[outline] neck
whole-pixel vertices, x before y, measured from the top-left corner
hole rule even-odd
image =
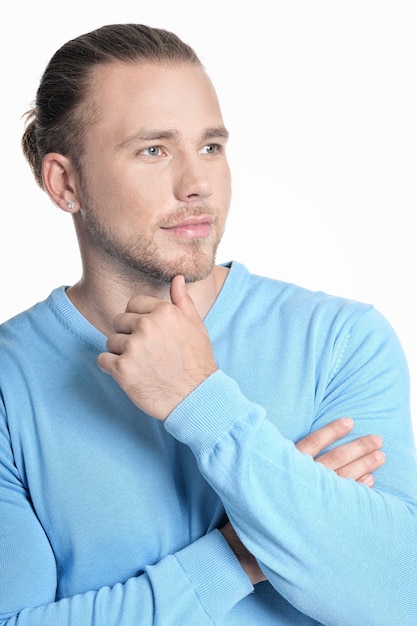
[[[107,337],[114,332],[113,321],[116,316],[124,311],[130,298],[137,294],[152,296],[162,300],[170,300],[170,284],[165,284],[154,282],[143,277],[135,280],[114,280],[106,276],[100,276],[84,272],[83,277],[74,285],[67,290],[67,294],[71,301],[84,317]],[[201,318],[205,317],[215,300],[222,287],[228,272],[227,268],[215,265],[208,277],[203,280],[193,283],[189,283],[187,287]]]

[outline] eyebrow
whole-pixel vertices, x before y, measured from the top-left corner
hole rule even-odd
[[[178,142],[180,138],[180,133],[175,129],[143,129],[130,136],[117,145],[117,148],[123,149],[133,144],[142,142],[168,140]],[[216,138],[228,139],[229,133],[224,126],[218,126],[205,129],[201,136],[201,141],[204,141]]]

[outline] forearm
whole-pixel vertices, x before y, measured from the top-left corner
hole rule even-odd
[[[175,554],[169,555],[156,564],[146,568],[144,573],[125,582],[55,601],[51,601],[35,605],[30,588],[13,591],[5,578],[13,565],[3,560],[0,589],[0,626],[73,626],[78,623],[87,626],[121,626],[175,626],[189,622],[191,615],[193,623],[210,626],[221,621],[236,603],[252,592],[253,588],[248,578],[241,569],[236,558],[219,531],[213,531]],[[11,607],[12,597],[18,595],[27,600],[23,605]],[[45,584],[51,587],[51,575],[47,577],[39,566],[39,577],[45,576]],[[50,587],[50,592],[44,588],[44,598],[50,597],[54,590]],[[38,554],[39,562],[47,562],[46,555]],[[19,579],[14,579],[13,586],[19,586]],[[27,568],[31,568],[31,563],[26,563]]]
[[[271,583],[295,606],[324,624],[389,624],[401,615],[402,624],[413,624],[417,617],[417,609],[412,599],[417,577],[417,524],[411,507],[395,495],[370,490],[352,481],[342,479],[296,450],[265,417],[262,409],[244,399],[230,380],[219,371],[177,409],[166,422],[167,429],[193,449],[201,471],[222,499],[234,528],[250,552],[254,554]]]

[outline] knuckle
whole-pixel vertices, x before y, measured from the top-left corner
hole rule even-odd
[[[369,452],[372,448],[370,439],[366,436],[357,440],[357,444],[361,449],[364,453],[365,453]]]
[[[313,455],[321,449],[320,441],[320,437],[316,432],[312,432],[307,435],[300,441],[295,445],[299,450],[304,452],[304,451],[308,452]]]
[[[115,375],[118,379],[122,379],[126,377],[128,373],[130,368],[129,359],[125,359],[127,358],[123,355],[120,355],[115,361],[113,366]]]
[[[340,469],[336,469],[335,472],[338,476],[342,478],[346,478],[349,477],[349,472],[344,468],[338,468]]]
[[[366,457],[365,458],[367,463],[368,469],[375,469],[381,466],[385,461],[385,454],[381,451],[376,451]]]
[[[376,450],[378,448],[382,445],[382,440],[380,443],[379,439],[371,435],[367,436],[365,436],[360,438],[357,443],[365,453],[369,453]]]
[[[139,316],[139,314],[134,321],[134,332],[138,334],[145,334],[152,333],[155,326],[155,321],[152,315]],[[134,335],[131,335],[128,339],[128,343],[132,344],[132,339],[134,339]]]
[[[337,438],[338,438],[346,433],[346,430],[343,424],[340,420],[335,420],[337,421],[332,422],[329,426],[336,437]]]
[[[313,432],[307,435],[304,439],[304,441],[308,446],[317,447],[320,445],[320,438],[318,434],[319,433]]]
[[[340,448],[335,448],[328,451],[327,454],[328,461],[329,461],[331,465],[339,465],[344,462],[344,457],[343,450]]]

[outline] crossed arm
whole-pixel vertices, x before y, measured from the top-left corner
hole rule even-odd
[[[312,456],[316,461],[333,470],[341,477],[353,479],[370,487],[374,485],[375,479],[372,473],[384,463],[385,456],[381,449],[383,439],[378,435],[364,436],[323,453],[326,448],[345,436],[352,430],[354,423],[351,418],[341,418],[311,433],[297,443],[296,448],[301,452]],[[232,525],[229,522],[220,530],[238,559],[240,564],[254,585],[267,579],[254,557],[241,542]]]
[[[163,422],[170,413],[184,398],[217,369],[208,336],[193,304],[186,291],[182,277],[178,276],[173,281],[171,291],[172,304],[151,298],[136,297],[130,302],[126,312],[115,319],[116,333],[108,339],[108,352],[100,355],[98,361],[100,368],[112,375],[133,401],[143,410]],[[353,419],[341,418],[310,434],[296,444],[298,450],[313,457],[317,462],[334,471],[341,477],[350,478],[371,487],[374,483],[373,472],[384,463],[381,437],[374,435],[365,436],[323,453],[326,448],[348,434],[353,429]],[[256,560],[240,541],[232,526],[229,522],[220,530],[238,558],[240,563],[253,584],[266,579],[259,566]],[[155,336],[163,349],[155,348]],[[141,370],[141,379],[136,375]],[[146,368],[140,365],[146,362]]]

